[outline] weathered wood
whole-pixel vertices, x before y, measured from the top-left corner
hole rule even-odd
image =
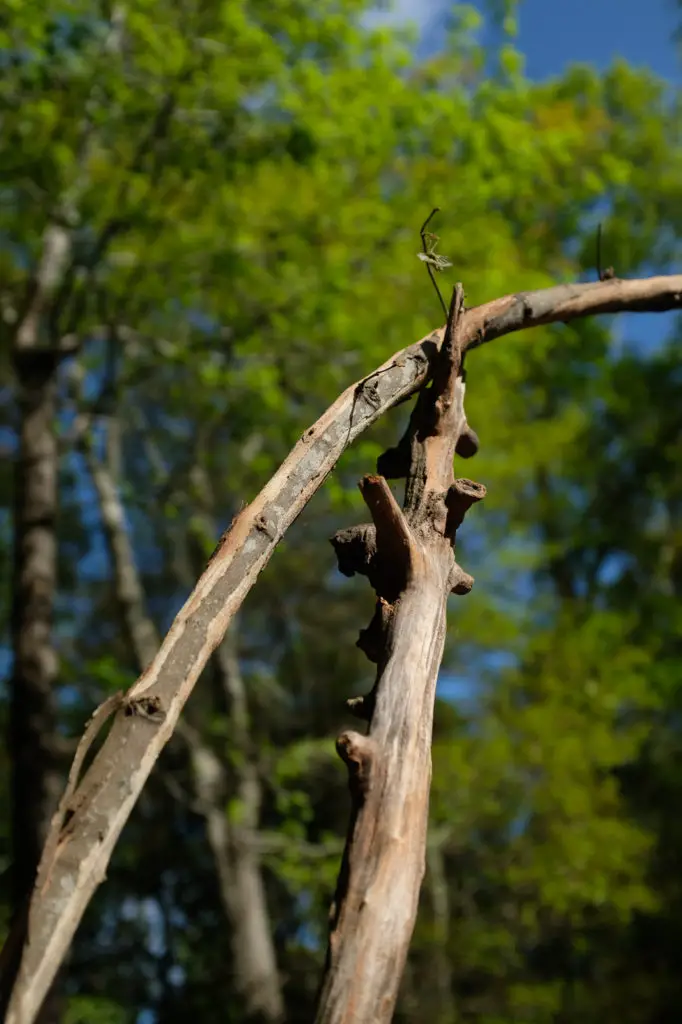
[[[166,717],[155,724],[139,716],[118,714],[111,730],[74,795],[67,829],[58,832],[57,858],[42,867],[46,883],[32,893],[28,936],[7,1016],[7,1024],[31,1024],[65,954],[87,904],[103,878],[115,843],[210,654],[218,645],[236,611],[271,556],[276,545],[322,483],[350,442],[394,405],[418,391],[428,379],[443,336],[442,328],[398,353],[363,380],[347,389],[304,435],[271,480],[226,532],[191,596],[179,612],[156,657],[128,694],[129,702],[143,695],[160,700]],[[460,323],[461,347],[469,349],[502,335],[543,323],[617,311],[662,311],[682,308],[682,275],[627,281],[616,279],[510,295],[463,312]],[[455,570],[454,592],[467,588],[467,575]]]
[[[230,731],[235,762],[233,786],[224,763],[198,731],[181,719],[176,730],[187,746],[198,811],[204,816],[208,843],[214,859],[219,890],[228,921],[235,968],[235,986],[243,1002],[246,1019],[269,1024],[282,1020],[284,1009],[260,857],[254,837],[257,832],[262,798],[258,767],[252,755],[245,688],[235,651],[234,623],[213,655],[213,668],[228,698]],[[115,469],[119,462],[119,433],[117,420],[110,418],[107,436],[107,457],[103,462],[96,456],[89,431],[83,435],[81,443],[99,502],[101,519],[112,565],[114,585],[125,633],[140,672],[153,660],[161,643],[154,623],[147,611],[144,589],[125,522],[125,510],[116,484]],[[194,476],[205,503],[210,503],[210,488],[197,466]],[[230,796],[240,804],[239,821],[230,821],[225,809]],[[217,530],[207,511],[203,515],[207,535],[217,536]]]
[[[448,594],[466,580],[454,557],[454,535],[469,505],[485,496],[482,485],[453,479],[453,459],[460,435],[467,429],[463,403],[461,309],[462,293],[459,285],[453,298],[448,329],[434,372],[433,386],[422,394],[402,447],[410,450],[405,506],[401,511],[384,477],[365,477],[360,488],[374,520],[375,532],[361,528],[353,538],[371,538],[368,560],[358,556],[352,564],[370,579],[378,597],[370,652],[380,665],[372,695],[361,706],[370,718],[367,736],[348,731],[339,738],[338,751],[348,766],[352,804],[351,821],[331,917],[327,964],[318,1004],[317,1024],[383,1024],[391,1019],[414,925],[425,861],[431,768],[431,742],[436,683],[444,646]],[[348,571],[348,531],[334,545]]]

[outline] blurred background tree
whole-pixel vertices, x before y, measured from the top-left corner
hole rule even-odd
[[[578,65],[541,84],[527,79],[515,40],[517,5],[453,6],[438,48],[423,55],[408,32],[380,22],[361,0],[122,0],[64,0],[42,5],[7,0],[0,15],[0,435],[6,458],[0,479],[0,548],[6,566],[13,560],[12,504],[19,502],[30,460],[11,468],[29,401],[43,400],[47,455],[56,473],[54,530],[56,583],[43,595],[55,618],[43,675],[12,670],[19,592],[4,572],[1,654],[8,673],[0,707],[11,740],[1,759],[0,854],[5,869],[0,896],[4,930],[35,866],[27,856],[44,826],[26,801],[46,815],[85,717],[108,692],[130,685],[141,667],[133,626],[163,634],[223,528],[269,477],[295,440],[343,387],[440,322],[440,313],[418,260],[418,227],[431,206],[441,205],[440,242],[472,304],[505,292],[593,275],[595,226],[603,221],[608,261],[623,276],[665,271],[681,256],[682,184],[681,93],[652,74],[618,62],[603,72]],[[681,1019],[682,993],[677,957],[682,931],[680,798],[680,628],[682,616],[682,385],[679,322],[671,317],[635,345],[619,321],[553,326],[492,344],[469,358],[469,418],[483,440],[474,475],[489,487],[485,507],[463,530],[462,561],[478,580],[474,593],[454,610],[436,717],[431,835],[421,910],[396,1020],[403,1022],[656,1022]],[[168,746],[116,849],[109,875],[81,927],[50,1015],[69,1023],[310,1020],[324,952],[326,922],[348,810],[345,779],[332,740],[345,723],[343,699],[369,687],[370,668],[353,645],[370,607],[364,589],[337,576],[327,536],[358,517],[357,479],[399,435],[406,413],[399,410],[353,446],[278,550],[187,708],[187,728]],[[35,344],[70,351],[37,381],[16,357],[18,332],[32,310]],[[120,500],[136,595],[124,592],[106,495]],[[254,904],[239,896],[244,860],[262,892],[267,941],[247,937]],[[35,308],[35,269],[57,237],[63,254],[43,301]],[[253,941],[256,968],[241,955]]]

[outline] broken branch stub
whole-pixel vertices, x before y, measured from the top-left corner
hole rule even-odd
[[[383,476],[366,476],[360,486],[374,524],[344,531],[332,539],[342,572],[367,575],[378,597],[374,617],[357,643],[379,667],[371,694],[348,702],[353,714],[370,722],[367,735],[347,731],[340,737],[336,747],[348,767],[351,798],[351,820],[331,915],[327,961],[318,1003],[317,1024],[382,1024],[391,1020],[415,919],[424,867],[431,771],[431,741],[436,682],[445,643],[447,595],[467,592],[474,581],[454,561],[454,535],[470,505],[484,497],[486,488],[469,480],[454,480],[453,459],[462,432],[469,430],[464,412],[459,323],[462,294],[458,286],[451,306],[447,331],[431,386],[420,394],[406,434],[397,449],[406,459],[406,496],[402,510]]]

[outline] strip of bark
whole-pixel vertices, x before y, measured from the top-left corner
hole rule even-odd
[[[231,619],[272,554],[278,542],[325,479],[351,441],[389,409],[421,388],[428,378],[444,334],[441,328],[399,353],[359,383],[348,388],[305,434],[259,496],[237,516],[221,541],[191,596],[179,612],[156,657],[128,694],[128,698],[155,697],[164,711],[162,721],[152,722],[139,716],[119,713],[106,740],[72,799],[71,815],[52,862],[40,868],[46,883],[33,892],[29,921],[29,934],[7,1018],[9,1024],[31,1024],[97,885],[103,880],[114,845],[160,752],[172,733],[182,709],[208,658],[222,638]],[[459,342],[463,350],[523,328],[595,314],[625,311],[662,311],[682,308],[682,275],[627,281],[615,279],[588,284],[569,285],[504,297],[462,313]]]

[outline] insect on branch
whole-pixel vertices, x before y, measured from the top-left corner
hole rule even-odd
[[[446,320],[448,316],[448,311],[434,275],[434,271],[439,272],[448,267],[452,266],[452,262],[440,254],[436,252],[439,236],[426,230],[428,225],[433,217],[441,209],[436,207],[431,212],[423,224],[420,230],[423,251],[417,254],[419,259],[424,262],[437,295]]]

